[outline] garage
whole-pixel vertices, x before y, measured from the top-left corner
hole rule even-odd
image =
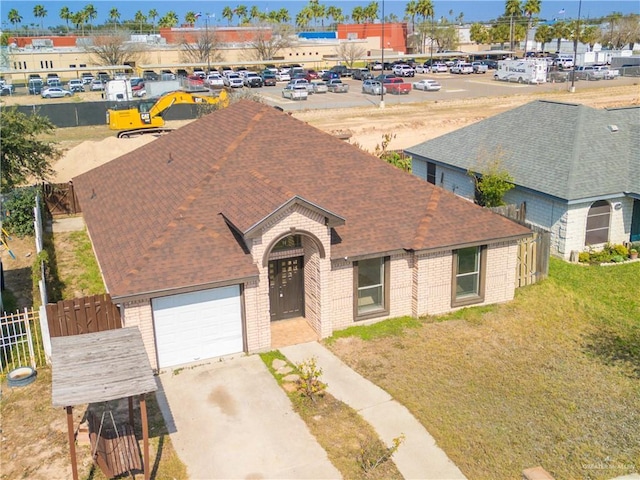
[[[240,285],[224,287],[183,294],[157,298],[152,300],[155,333],[159,368],[164,368],[234,353],[243,352],[243,336]]]

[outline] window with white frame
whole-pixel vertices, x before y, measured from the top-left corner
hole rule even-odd
[[[585,246],[605,243],[609,241],[609,230],[611,210],[609,202],[602,200],[594,202],[588,211],[585,238]]]
[[[356,317],[362,317],[377,316],[381,313],[388,312],[388,257],[383,258],[378,258],[361,260],[354,263],[354,278],[356,294],[355,311]]]
[[[460,306],[467,305],[484,301],[484,283],[485,261],[484,247],[478,246],[459,249],[454,251],[453,256],[452,295],[452,306]]]

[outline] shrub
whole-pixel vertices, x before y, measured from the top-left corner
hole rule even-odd
[[[322,373],[322,369],[316,366],[316,359],[312,357],[308,360],[296,365],[296,366],[299,371],[298,389],[302,395],[309,398],[315,402],[316,398],[326,390],[327,385],[320,380]]]
[[[582,263],[589,263],[591,259],[591,255],[590,252],[580,252],[579,255],[579,262]]]
[[[357,460],[363,471],[367,474],[373,471],[379,466],[389,460],[397,450],[404,440],[404,433],[398,437],[394,438],[391,446],[389,447],[384,446],[378,439],[368,436],[363,439],[360,439],[360,448]]]
[[[621,255],[614,255],[613,257],[612,255],[611,261],[615,263],[619,263],[624,262],[625,259],[626,258]]]
[[[3,227],[10,233],[20,237],[34,235],[34,215],[33,210],[35,206],[37,191],[37,187],[25,187],[13,190],[5,199],[3,203],[2,220]]]

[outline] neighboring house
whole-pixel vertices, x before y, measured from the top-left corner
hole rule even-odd
[[[568,259],[572,251],[582,251],[589,247],[600,248],[605,242],[618,243],[640,240],[640,107],[634,107],[600,110],[581,105],[546,101],[535,101],[407,149],[413,159],[412,166],[415,175],[468,199],[474,199],[475,185],[467,171],[479,171],[486,162],[498,158],[502,166],[514,178],[515,188],[505,195],[505,203],[520,204],[526,201],[526,218],[529,223],[551,230],[551,253]]]
[[[74,179],[74,184],[107,290],[121,308],[124,326],[139,326],[154,369],[240,352],[253,352],[271,349],[271,321],[303,316],[321,339],[349,326],[405,315],[439,314],[466,305],[502,302],[513,299],[518,242],[531,234],[530,230],[432,186],[331,135],[322,132],[274,108],[254,102],[243,101],[217,111]]]

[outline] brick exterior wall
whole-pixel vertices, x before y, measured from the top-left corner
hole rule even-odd
[[[327,337],[335,331],[357,324],[370,324],[389,318],[443,313],[453,310],[451,306],[452,251],[446,251],[417,254],[406,252],[390,256],[389,264],[389,313],[362,321],[354,321],[354,270],[352,261],[342,259],[330,260],[330,230],[324,223],[324,217],[299,205],[294,205],[281,212],[264,226],[260,236],[246,242],[259,270],[259,279],[244,283],[243,294],[245,349],[250,352],[271,350],[271,332],[268,267],[264,265],[264,258],[270,254],[266,250],[273,242],[291,234],[301,234],[303,239],[305,306],[305,317],[321,339]],[[491,244],[486,250],[485,295],[484,304],[508,301],[513,299],[517,258],[517,242]],[[124,303],[124,326],[139,326],[152,368],[158,369],[151,302],[145,300]],[[321,242],[326,258],[321,258],[319,244]]]
[[[122,314],[123,327],[138,327],[141,333],[143,341],[152,369],[157,370],[158,368],[157,356],[151,302],[148,298],[144,300],[123,303]]]

